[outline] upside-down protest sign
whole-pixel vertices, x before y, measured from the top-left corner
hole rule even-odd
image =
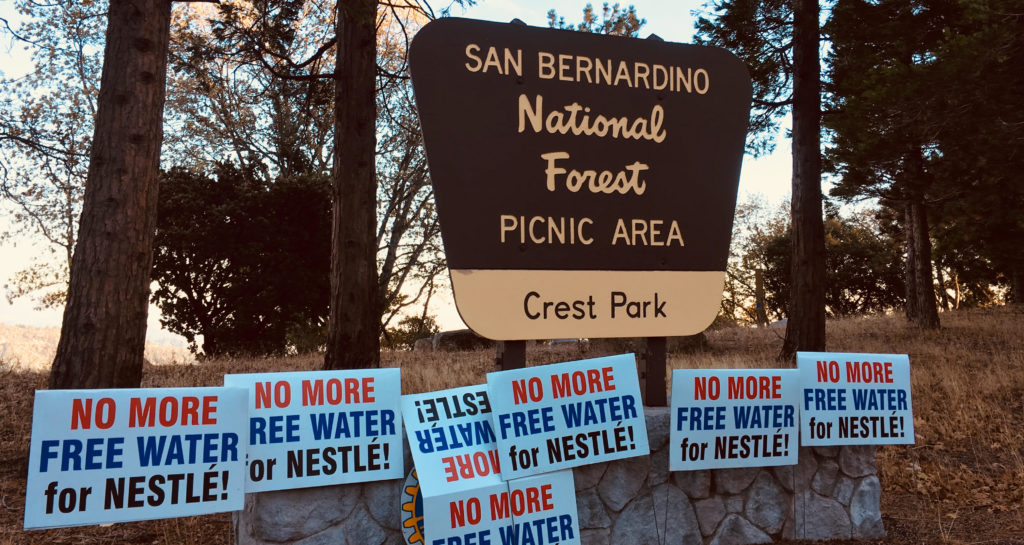
[[[502,483],[486,385],[477,385],[425,393],[402,396],[403,419],[421,490],[424,496],[453,493]]]
[[[187,516],[240,510],[243,505],[246,433],[245,390],[238,388],[175,388],[167,389],[69,390],[37,391],[35,397],[26,494],[24,528],[45,528]]]

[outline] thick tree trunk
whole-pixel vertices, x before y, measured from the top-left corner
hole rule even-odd
[[[375,175],[376,67],[375,0],[354,0],[337,3],[337,33],[338,41],[335,78],[335,142],[333,177],[333,209],[330,316],[324,367],[328,369],[349,369],[379,366],[379,344],[380,314],[377,281],[375,231],[376,209],[376,184]]]
[[[71,265],[69,286],[60,339],[50,377],[50,388],[136,387],[140,385],[146,331],[153,241],[156,223],[158,180],[171,4],[166,0],[112,0],[109,6],[104,63],[78,240]]]
[[[825,300],[824,279],[825,275],[824,232],[822,212],[820,145],[820,78],[818,8],[818,0],[794,0],[792,141],[793,153],[792,201],[793,255],[791,292],[786,335],[780,358],[792,360],[797,351],[819,351],[825,349]]]

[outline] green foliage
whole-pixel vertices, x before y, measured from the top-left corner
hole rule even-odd
[[[319,177],[285,177],[266,184],[227,163],[221,163],[212,176],[180,168],[173,168],[162,177],[153,278],[159,285],[152,298],[164,315],[162,323],[167,329],[186,337],[192,350],[210,357],[221,355],[282,354],[290,350],[307,351],[318,346],[316,336],[326,319],[329,284],[330,207],[327,181]],[[198,345],[198,335],[203,335],[202,346]]]
[[[548,22],[550,28],[590,33],[619,36],[637,37],[646,20],[638,17],[634,6],[630,5],[626,8],[621,8],[619,2],[611,6],[606,1],[602,8],[600,20],[591,3],[589,3],[584,7],[581,22],[575,25],[566,23],[565,18],[558,15],[554,9],[549,10],[547,14]]]
[[[826,312],[834,317],[889,311],[903,304],[904,283],[902,273],[902,241],[894,237],[884,210],[865,210],[843,215],[833,206],[827,206],[825,223],[826,291]],[[743,323],[756,323],[754,271],[762,271],[765,293],[765,308],[769,321],[786,317],[790,294],[792,258],[791,226],[787,215],[788,205],[771,212],[764,209],[764,204],[754,200],[738,205],[737,232],[735,236],[723,303],[723,315]]]
[[[1023,162],[1017,150],[1024,144],[1024,99],[1018,91],[1024,83],[1024,17],[1010,0],[975,2],[952,0],[916,0],[912,2],[872,2],[849,0],[837,2],[828,28],[833,46],[829,58],[832,104],[826,124],[833,138],[827,157],[829,168],[838,176],[832,194],[848,200],[876,198],[899,211],[902,202],[918,198],[928,209],[935,264],[943,284],[940,299],[957,298],[946,306],[991,304],[1002,301],[994,287],[1003,285],[1019,291],[1024,262],[1018,242],[1024,238],[1024,186],[1018,182]]]
[[[418,339],[430,338],[441,330],[433,316],[408,316],[399,321],[396,327],[386,329],[381,338],[381,347],[386,349],[401,350],[411,350]]]
[[[779,126],[779,120],[786,112],[791,104],[792,82],[792,13],[791,2],[784,0],[724,0],[707,2],[711,10],[697,19],[694,44],[723,47],[737,55],[748,69],[753,83],[753,97],[747,145],[748,152],[756,156],[769,153],[774,149],[774,136]]]

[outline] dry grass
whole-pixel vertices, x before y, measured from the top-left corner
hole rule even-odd
[[[41,328],[0,324],[0,368],[34,371],[48,370],[55,355],[60,333],[60,328]],[[158,364],[188,363],[194,359],[186,348],[162,344],[146,343],[145,360]]]
[[[828,326],[829,351],[906,353],[910,354],[917,445],[880,447],[879,464],[883,488],[883,513],[890,538],[872,543],[911,544],[1024,544],[1024,308],[1001,308],[943,314],[943,329],[927,333],[908,326],[900,316],[879,316],[830,322]],[[45,373],[1,367],[0,375],[0,406],[3,410],[0,438],[0,545],[36,543],[93,543],[230,544],[233,529],[228,514],[114,525],[29,532],[21,531],[30,424],[32,390],[45,387]],[[383,352],[383,365],[401,368],[404,394],[482,383],[495,368],[493,349],[458,353]],[[710,348],[694,354],[675,354],[670,357],[670,368],[775,367],[783,331],[770,329],[733,329],[709,333]],[[146,387],[220,385],[224,374],[317,369],[322,361],[318,355],[276,359],[231,359],[180,365],[146,365],[143,383]],[[586,353],[571,345],[554,350],[532,345],[526,350],[530,365],[604,355],[615,346],[596,342]]]

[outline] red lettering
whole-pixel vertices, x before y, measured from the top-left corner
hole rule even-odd
[[[829,361],[827,362],[818,360],[817,363],[817,382],[831,382],[835,383],[839,381],[839,364],[835,361]]]
[[[154,427],[158,425],[164,427],[199,425],[217,425],[216,411],[217,396],[203,396],[201,400],[196,397],[186,396],[180,399],[172,396],[161,398],[152,397],[142,398],[131,398],[129,404],[129,427]]]
[[[314,381],[304,380],[302,384],[302,402],[303,406],[316,405],[323,405],[324,401],[323,381],[320,378]]]
[[[101,398],[96,402],[95,411],[95,422],[93,415],[93,401],[90,397],[86,399],[74,399],[72,403],[72,416],[71,429],[90,429],[93,424],[100,429],[108,429],[113,425],[116,413],[116,404],[112,398]]]
[[[499,494],[492,494],[489,498],[491,520],[499,520],[511,517],[509,501],[509,495],[507,491]]]
[[[219,400],[217,396],[203,396],[203,412],[201,421],[203,425],[217,425],[217,418],[214,416],[217,410],[215,403]]]
[[[156,403],[156,398],[150,397],[145,399],[145,404],[138,398],[132,398],[130,401],[129,427],[152,427],[155,425]]]
[[[781,376],[775,376],[771,377],[765,376],[756,377],[754,376],[749,376],[745,377],[728,377],[728,399],[777,399],[781,397]]]
[[[551,375],[552,391],[553,398],[567,397],[573,395],[581,395],[598,392],[610,391],[615,389],[612,373],[612,367],[606,367],[599,369],[576,370],[571,373],[567,372],[559,375]]]

